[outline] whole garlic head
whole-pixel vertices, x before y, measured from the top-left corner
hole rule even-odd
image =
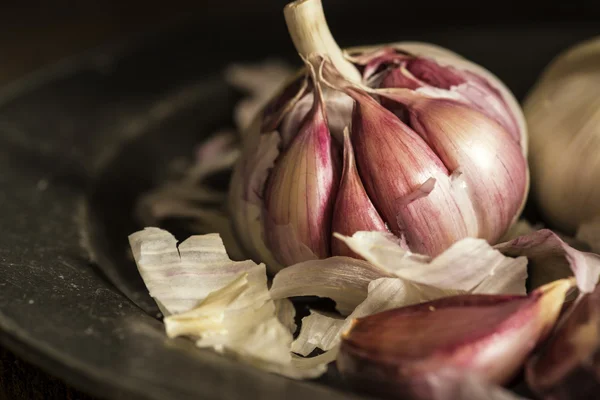
[[[250,256],[267,264],[271,272],[302,261],[333,256],[357,256],[333,237],[334,232],[349,236],[358,231],[386,231],[406,248],[422,254],[437,255],[463,237],[479,237],[495,243],[519,216],[527,196],[529,181],[526,153],[527,134],[522,112],[510,91],[490,72],[448,50],[430,44],[406,42],[341,50],[329,32],[320,0],[299,0],[286,6],[284,13],[293,42],[306,65],[265,107],[245,134],[243,155],[236,166],[230,187],[230,209],[237,237]]]
[[[600,215],[600,187],[597,183],[600,179],[600,38],[595,38],[567,50],[552,61],[528,96],[524,104],[524,110],[530,133],[530,160],[532,179],[536,200],[549,223],[569,233],[573,233],[581,224]]]

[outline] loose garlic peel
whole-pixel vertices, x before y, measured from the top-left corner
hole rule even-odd
[[[537,202],[550,224],[570,234],[575,233],[582,225],[600,216],[600,186],[596,185],[600,178],[600,38],[595,38],[569,49],[555,58],[546,69],[524,102],[524,111],[529,127],[530,152],[529,157],[532,174],[532,181]]]

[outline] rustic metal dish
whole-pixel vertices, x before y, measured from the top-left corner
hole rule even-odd
[[[215,129],[230,123],[231,108],[240,95],[225,84],[219,73],[228,62],[258,60],[275,53],[294,60],[277,4],[254,14],[252,22],[246,17],[227,18],[222,10],[207,14],[189,28],[148,38],[132,46],[114,46],[70,59],[0,91],[0,342],[20,355],[87,392],[113,399],[236,399],[240,398],[349,399],[359,395],[348,393],[331,374],[318,382],[298,382],[271,375],[194,347],[190,341],[166,339],[156,309],[127,254],[127,235],[139,228],[132,217],[132,206],[138,194],[160,183],[172,159],[190,156],[192,146]],[[384,21],[359,31],[353,28],[358,22],[355,2],[336,8],[341,3],[330,1],[327,12],[340,45],[355,45],[406,39],[431,41],[450,48],[493,70],[522,99],[542,68],[561,50],[578,41],[600,33],[595,22],[495,25],[491,27],[442,24],[391,24],[388,14],[398,10],[379,10]],[[231,32],[244,32],[241,38]]]

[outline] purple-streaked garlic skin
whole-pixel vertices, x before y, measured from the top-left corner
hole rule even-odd
[[[317,258],[327,258],[330,254],[330,248],[332,209],[339,178],[338,167],[333,151],[330,132],[328,127],[321,96],[316,96],[313,107],[303,120],[297,135],[293,138],[288,148],[281,154],[269,176],[264,195],[264,203],[266,211],[265,226],[266,241],[279,263],[288,265]]]
[[[460,379],[466,375],[475,375],[488,382],[496,384],[506,384],[520,369],[527,356],[546,336],[556,322],[566,293],[573,286],[572,282],[558,281],[537,290],[528,296],[496,295],[461,295],[388,311],[355,320],[349,331],[344,334],[336,364],[342,375],[355,387],[371,392],[396,398],[434,399],[446,392]]]
[[[460,209],[450,193],[438,187],[426,195],[414,197],[415,192],[432,177],[448,176],[449,172],[441,161],[423,139],[366,93],[350,90],[349,94],[355,99],[356,103],[352,121],[352,137],[358,169],[369,197],[395,235],[406,240],[411,250],[423,254],[439,254],[457,240],[477,232],[468,232],[469,228],[460,217]]]
[[[328,87],[316,74],[296,76],[263,111],[260,135],[276,133],[280,136],[279,154],[272,169],[265,176],[265,191],[256,194],[264,200],[263,217],[257,223],[263,224],[263,242],[280,265],[270,271],[316,257],[321,258],[337,255],[357,256],[331,236],[335,231],[349,236],[360,230],[388,230],[403,240],[412,251],[429,255],[438,255],[452,244],[465,237],[481,237],[494,244],[520,215],[528,190],[528,172],[522,138],[526,133],[520,124],[521,112],[491,78],[472,69],[438,63],[436,59],[382,46],[378,51],[351,57],[363,75],[363,84],[372,86],[367,92],[359,86]],[[343,130],[349,127],[355,167],[349,170],[341,158],[334,156],[344,148]],[[299,163],[288,154],[315,153],[313,167],[303,170],[291,166]],[[308,125],[321,126],[322,138],[296,143],[297,135],[304,134]],[[319,113],[315,113],[315,95],[322,85],[324,101]],[[233,199],[232,207],[239,209],[246,207],[245,202]],[[249,248],[248,253],[255,255],[260,255],[265,249]],[[293,241],[299,242],[296,250],[291,249]],[[246,221],[235,221],[234,226],[240,226]]]
[[[564,314],[564,320],[553,334],[546,346],[529,360],[526,367],[526,379],[528,384],[541,399],[569,400],[590,399],[596,399],[600,390],[600,286],[593,292],[582,295]]]
[[[509,226],[518,212],[526,192],[527,180],[527,166],[518,142],[512,140],[500,124],[476,110],[449,99],[425,99],[415,103],[410,112],[410,123],[414,130],[419,133],[441,160],[449,171],[461,171],[463,175],[478,218],[479,236],[493,243],[497,242]]]
[[[388,232],[385,223],[375,208],[366,191],[357,170],[355,160],[354,151],[350,137],[347,132],[344,136],[344,144],[343,169],[333,214],[331,231],[345,235],[351,235],[358,231],[381,231]],[[361,257],[348,248],[342,241],[333,239],[331,246],[332,246],[332,256],[347,256],[360,259]]]
[[[463,102],[485,114],[503,126],[509,134],[515,141],[520,142],[521,134],[517,121],[506,101],[499,90],[495,88],[484,78],[470,71],[460,71],[452,67],[439,65],[432,59],[420,57],[407,58],[404,54],[397,54],[395,59],[389,57],[387,61],[394,60],[382,74],[383,76],[379,88],[405,88],[415,90],[422,88],[432,88],[446,90],[459,96]]]

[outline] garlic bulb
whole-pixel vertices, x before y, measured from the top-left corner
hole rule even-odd
[[[250,256],[267,264],[271,272],[299,262],[338,255],[357,257],[346,245],[333,237],[334,233],[350,236],[358,231],[382,231],[411,251],[433,256],[440,254],[452,244],[465,237],[479,237],[495,244],[520,214],[528,192],[527,139],[523,116],[517,102],[507,88],[488,71],[443,48],[423,43],[400,43],[342,50],[338,47],[327,26],[320,0],[299,0],[286,6],[284,12],[290,35],[306,67],[287,83],[256,117],[243,138],[243,153],[234,170],[229,196],[233,225],[240,242]]]
[[[597,184],[600,175],[600,37],[577,45],[559,55],[546,69],[524,103],[524,110],[530,132],[530,162],[535,195],[541,210],[550,223],[568,233],[574,233],[581,223],[592,219],[600,214],[600,188]]]

